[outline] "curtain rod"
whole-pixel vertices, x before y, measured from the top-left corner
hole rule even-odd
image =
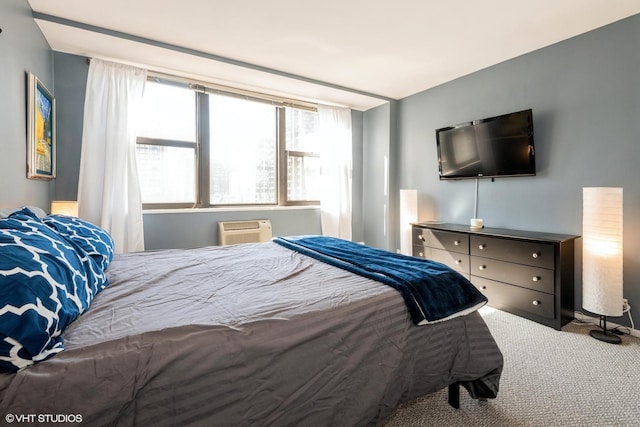
[[[190,89],[204,93],[229,95],[269,102],[277,106],[292,107],[312,111],[317,111],[318,103],[259,92],[199,80],[181,76],[174,75],[153,70],[147,70],[148,80],[167,81],[181,83],[189,86]],[[87,57],[86,60],[87,65],[91,63],[91,58]],[[339,107],[347,107],[343,105],[335,105]]]
[[[186,77],[178,76],[156,71],[148,70],[148,76],[162,80],[177,81],[188,85],[193,90],[205,93],[222,94],[227,94],[266,101],[283,106],[288,106],[310,110],[317,111],[317,103],[291,98],[243,89],[199,80]]]

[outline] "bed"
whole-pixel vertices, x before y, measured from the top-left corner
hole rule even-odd
[[[97,425],[335,426],[381,425],[400,403],[449,387],[454,405],[459,384],[475,399],[496,398],[503,364],[502,355],[486,325],[475,308],[418,326],[402,292],[387,284],[359,274],[274,241],[269,242],[182,250],[165,250],[116,255],[95,245],[109,236],[90,237],[96,230],[84,233],[68,230],[78,223],[58,216],[45,226],[72,242],[79,237],[82,244],[70,245],[83,259],[105,264],[103,282],[99,277],[81,294],[90,300],[67,325],[58,326],[52,349],[12,372],[0,373],[0,414],[60,417],[52,420]],[[19,220],[40,231],[33,223],[48,221],[23,211]],[[0,220],[0,252],[9,227]],[[98,277],[101,269],[88,262]]]

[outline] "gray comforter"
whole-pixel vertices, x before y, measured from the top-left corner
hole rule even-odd
[[[81,416],[82,425],[225,426],[349,426],[381,424],[399,403],[442,389],[456,380],[471,388],[497,391],[503,358],[485,324],[477,312],[440,323],[417,327],[412,323],[399,293],[386,285],[328,265],[269,242],[265,243],[185,250],[169,250],[116,256],[107,272],[111,286],[96,297],[91,308],[64,332],[65,352],[14,374],[0,374],[0,415],[60,414]]]

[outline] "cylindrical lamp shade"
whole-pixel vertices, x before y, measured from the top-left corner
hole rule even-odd
[[[583,308],[595,314],[617,317],[622,316],[623,304],[623,188],[583,188],[583,296]]]
[[[57,214],[78,217],[78,202],[74,201],[51,201],[51,214]]]
[[[408,255],[412,255],[412,230],[411,223],[417,222],[418,213],[417,190],[413,189],[400,189],[400,227],[401,253]]]

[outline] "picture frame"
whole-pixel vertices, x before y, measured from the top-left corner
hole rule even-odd
[[[34,179],[54,179],[56,175],[56,111],[55,98],[42,82],[32,73],[28,71],[27,76],[27,178]]]

